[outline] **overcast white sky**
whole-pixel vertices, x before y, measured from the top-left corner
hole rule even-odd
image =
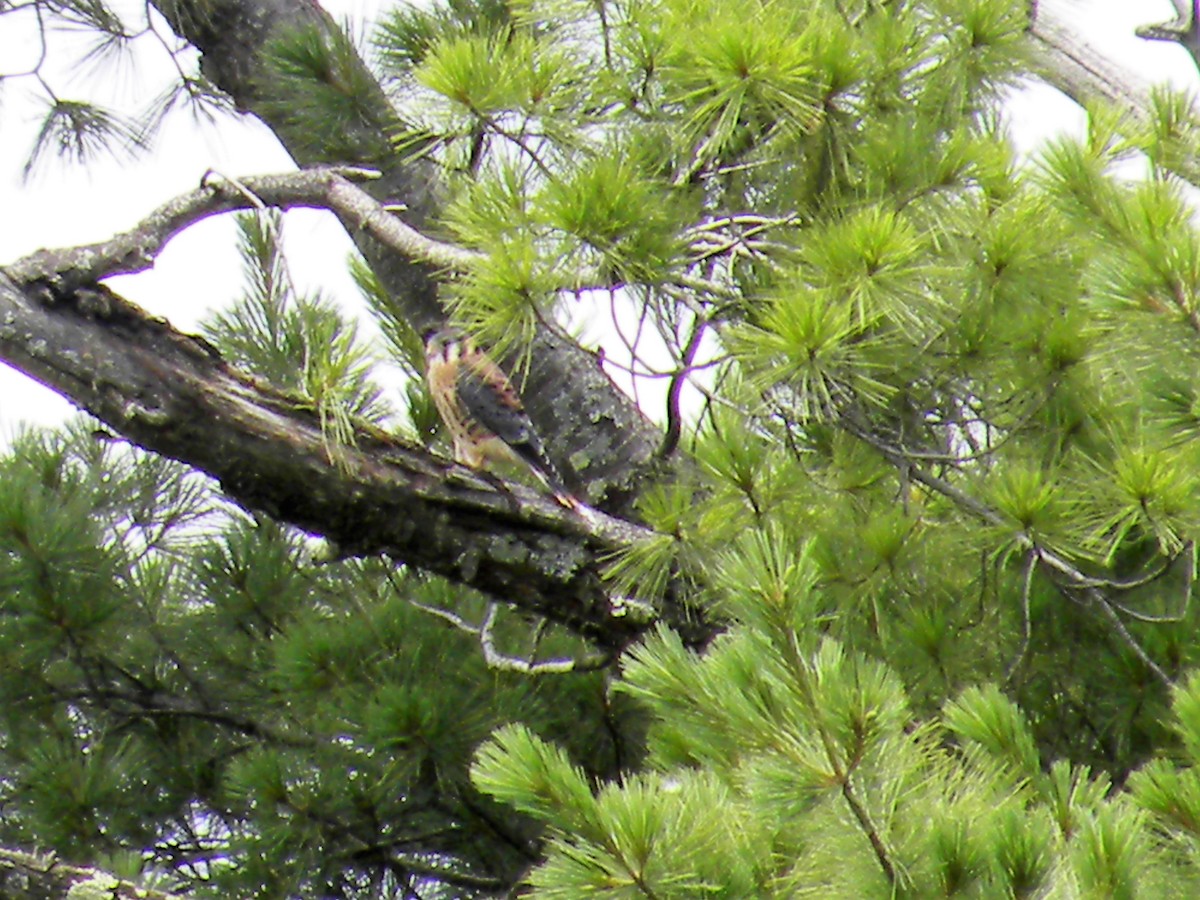
[[[197,185],[208,169],[235,176],[286,170],[291,162],[267,129],[255,122],[223,118],[215,125],[195,125],[185,113],[169,119],[152,152],[133,161],[104,159],[85,168],[52,162],[27,183],[21,181],[21,167],[34,137],[40,109],[28,80],[6,83],[0,96],[0,266],[36,249],[95,241],[130,227],[158,204]],[[241,280],[231,217],[209,219],[172,240],[152,271],[109,281],[127,298],[187,331],[210,309],[227,306],[239,291]],[[1194,65],[1180,47],[1135,38],[1134,25],[1168,20],[1173,13],[1169,0],[1079,0],[1088,13],[1080,25],[1109,58],[1124,60],[1147,78],[1200,89]],[[288,214],[285,230],[292,274],[303,288],[320,288],[327,294],[361,309],[357,293],[344,271],[350,243],[327,213],[299,211]],[[138,106],[170,80],[171,70],[162,50],[147,41],[142,53],[116,69],[50,70],[57,92],[67,98],[90,97],[108,104]],[[1080,110],[1052,89],[1034,85],[1012,100],[1013,134],[1026,152],[1059,130],[1082,128]],[[68,402],[0,363],[0,441],[23,422],[51,424],[62,421],[73,410]],[[0,72],[12,72],[32,64],[39,52],[28,22],[11,15],[0,17]],[[323,5],[337,17],[372,18],[391,5],[383,0],[324,0]],[[56,44],[79,39],[73,35],[56,35]],[[118,10],[132,0],[117,0]]]

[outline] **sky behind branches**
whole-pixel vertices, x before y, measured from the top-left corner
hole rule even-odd
[[[207,171],[234,177],[288,170],[292,163],[269,130],[255,121],[221,116],[213,123],[195,120],[185,109],[170,115],[149,152],[130,159],[104,156],[83,166],[49,159],[26,181],[21,173],[46,103],[33,78],[19,78],[0,85],[0,266],[37,249],[97,241],[129,228],[159,204],[197,186]],[[150,272],[107,280],[121,295],[188,332],[211,310],[228,307],[240,292],[242,280],[232,216],[209,218],[173,239]],[[70,68],[92,38],[79,30],[52,34],[44,74],[61,98],[90,100],[130,111],[143,108],[176,74],[170,56],[152,35],[139,40],[130,56]],[[1110,58],[1132,67],[1148,79],[1200,91],[1195,65],[1180,47],[1136,38],[1135,25],[1166,20],[1174,14],[1169,0],[1077,0],[1086,13],[1080,24],[1091,41]],[[345,269],[351,244],[329,213],[299,210],[286,215],[285,242],[291,273],[301,291],[317,290],[357,313],[365,308]],[[1072,102],[1045,85],[1033,84],[1016,93],[1008,106],[1011,132],[1021,152],[1032,153],[1049,135],[1083,129],[1083,114]],[[0,363],[0,442],[25,424],[58,424],[73,412],[72,404]],[[34,66],[41,52],[33,17],[13,12],[0,17],[0,72],[10,73]],[[358,33],[369,33],[364,25],[392,5],[384,0],[326,0],[323,4],[336,18],[354,20]],[[141,16],[143,4],[119,0],[117,10]],[[586,337],[606,343],[611,335],[592,327]],[[185,72],[194,68],[194,53],[183,54]],[[662,407],[652,395],[638,398],[653,409]]]

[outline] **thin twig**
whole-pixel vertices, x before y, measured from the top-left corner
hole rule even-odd
[[[680,407],[680,400],[683,386],[694,365],[695,359],[701,347],[708,325],[707,320],[699,319],[695,322],[693,332],[684,351],[680,366],[672,377],[668,387],[667,404],[667,418],[664,436],[656,454],[661,459],[665,459],[673,453],[678,445],[682,430],[682,423]]]
[[[1186,619],[1190,606],[1190,599],[1196,571],[1196,557],[1194,545],[1190,541],[1180,553],[1188,552],[1188,564],[1186,568],[1182,594],[1183,599],[1179,613],[1167,615],[1153,615],[1137,611],[1114,600],[1110,601],[1115,608],[1123,614],[1137,621],[1153,624],[1168,624],[1181,622]],[[1180,554],[1176,554],[1157,572],[1131,585],[1137,587],[1150,583],[1170,571]]]
[[[601,653],[591,654],[580,659],[564,658],[536,661],[532,658],[518,658],[496,650],[493,633],[499,606],[495,603],[489,604],[483,620],[479,625],[474,625],[457,613],[409,598],[408,602],[418,609],[445,621],[462,631],[478,639],[486,662],[491,669],[534,675],[543,674],[563,674],[573,672],[592,671],[607,667],[612,661],[609,655]]]
[[[1008,667],[1004,678],[1005,684],[1011,682],[1017,670],[1025,659],[1031,640],[1031,629],[1030,600],[1033,575],[1039,553],[1031,548],[1027,553],[1022,580],[1022,604],[1023,626],[1022,639],[1018,652]]]

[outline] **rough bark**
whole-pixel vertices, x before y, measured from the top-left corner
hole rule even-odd
[[[649,622],[614,609],[602,578],[602,557],[647,534],[636,526],[595,513],[579,516],[534,491],[513,485],[502,491],[462,467],[378,431],[360,429],[355,445],[329,448],[316,414],[292,397],[232,369],[204,342],[180,333],[101,286],[71,283],[53,273],[71,270],[71,257],[56,261],[54,253],[45,251],[13,267],[21,281],[0,269],[0,357],[79,405],[140,446],[193,466],[217,479],[232,500],[331,539],[345,554],[382,554],[478,589],[563,624],[608,650],[615,650],[637,637]],[[679,626],[697,640],[696,627],[680,617]]]
[[[298,123],[291,113],[288,98],[276,90],[277,74],[269,69],[267,50],[273,40],[307,27],[333,41],[338,26],[312,0],[159,0],[156,5],[179,35],[201,50],[203,72],[242,109],[263,119],[300,166],[332,163],[365,165],[379,169],[383,175],[369,187],[376,199],[404,203],[406,222],[421,231],[439,214],[440,182],[437,166],[427,160],[401,160],[392,150],[388,137],[399,122],[394,109],[364,63],[349,53],[346,72],[330,73],[331,84],[338,81],[359,86],[347,99],[348,116],[324,134],[315,133],[311,122]],[[610,513],[628,518],[633,515],[632,503],[647,480],[660,476],[663,466],[654,453],[661,440],[660,432],[608,378],[591,354],[545,328],[534,341],[525,383],[528,410],[552,457],[579,492]],[[400,257],[342,219],[352,238],[407,320],[420,332],[441,322],[446,316],[438,300],[438,273],[434,266]],[[365,96],[360,86],[372,86]]]

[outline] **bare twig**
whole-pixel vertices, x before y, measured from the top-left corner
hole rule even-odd
[[[1181,622],[1186,618],[1190,605],[1191,590],[1194,583],[1196,571],[1196,554],[1194,545],[1189,542],[1180,552],[1169,559],[1160,568],[1141,579],[1130,582],[1116,582],[1114,585],[1128,589],[1144,586],[1162,577],[1170,571],[1183,552],[1189,554],[1184,576],[1184,584],[1181,592],[1183,600],[1177,613],[1162,615],[1154,615],[1140,612],[1113,600],[1113,606],[1121,613],[1137,621],[1154,624],[1175,623]]]
[[[565,658],[537,661],[532,658],[520,658],[501,653],[495,647],[493,630],[498,609],[497,603],[489,604],[488,612],[478,629],[478,635],[485,660],[491,668],[503,671],[518,672],[524,674],[559,674],[593,670],[603,668],[610,664],[612,659],[611,655],[600,653],[591,654],[580,659]],[[539,631],[545,627],[545,619],[537,625]]]
[[[1022,579],[1022,608],[1023,622],[1022,639],[1018,652],[1007,669],[1004,680],[1006,684],[1012,681],[1018,669],[1025,659],[1030,644],[1031,634],[1030,599],[1033,575],[1038,557],[1038,552],[1032,549],[1027,552],[1027,556]]]
[[[793,225],[800,219],[795,213],[780,217],[770,217],[748,214],[726,216],[691,228],[687,233],[691,240],[692,262],[700,262],[728,254],[739,254],[760,258],[766,248],[787,252],[791,247],[754,240],[757,236],[773,229]]]
[[[694,366],[695,360],[703,341],[708,325],[704,319],[698,319],[695,324],[687,346],[684,350],[680,365],[672,376],[668,387],[666,428],[662,442],[657,452],[658,457],[665,460],[673,453],[678,445],[682,430],[680,399],[683,386]]]
[[[498,608],[496,603],[490,603],[482,622],[478,625],[473,624],[458,613],[409,598],[412,606],[451,624],[456,628],[478,639],[485,659],[489,667],[501,671],[518,672],[524,674],[560,674],[601,669],[607,667],[612,661],[611,655],[603,653],[590,654],[578,659],[568,658],[535,661],[532,656],[528,658],[515,657],[498,651],[495,646],[494,629]],[[544,628],[544,619],[537,628]]]

